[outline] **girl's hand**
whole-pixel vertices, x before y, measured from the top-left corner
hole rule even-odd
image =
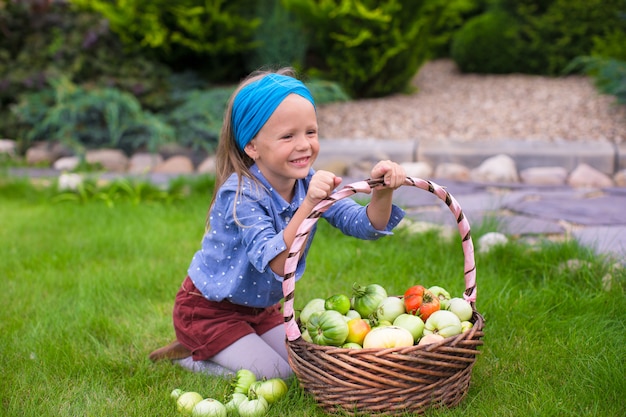
[[[327,171],[319,170],[321,171],[316,171],[311,180],[307,193],[306,198],[311,204],[315,205],[325,198],[329,196],[337,186],[341,183],[342,179]]]
[[[406,172],[402,166],[394,162],[388,160],[384,160],[379,162],[373,167],[370,176],[374,179],[383,177],[384,181],[384,186],[378,186],[377,189],[385,188],[394,190],[403,185],[406,178]]]

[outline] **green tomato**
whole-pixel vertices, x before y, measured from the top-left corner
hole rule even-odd
[[[406,313],[404,302],[401,298],[392,296],[384,299],[378,306],[375,313],[376,317],[379,321],[386,321],[392,323],[400,315]]]
[[[334,310],[327,310],[323,312],[316,312],[312,314],[307,325],[307,330],[313,342],[319,345],[341,346],[345,341],[349,332],[349,327],[342,314]]]
[[[238,408],[241,403],[243,401],[248,399],[247,395],[242,393],[233,393],[230,400],[225,404],[226,409],[228,414],[231,415],[236,415],[238,412]]]
[[[349,297],[344,294],[335,294],[325,300],[324,306],[325,310],[334,310],[338,312],[343,315],[347,314],[350,309],[351,304]]]
[[[433,286],[427,289],[433,294],[433,295],[439,299],[441,309],[447,309],[450,301],[451,297],[448,291],[443,288],[439,286]]]
[[[300,313],[299,318],[301,324],[306,325],[310,317],[314,312],[321,311],[325,311],[325,300],[320,298],[314,298],[307,303]]]
[[[248,398],[253,399],[263,397],[271,405],[286,395],[288,390],[287,384],[280,378],[272,378],[265,380],[256,382],[252,384],[249,391]]]
[[[403,328],[395,326],[387,326],[383,327],[378,327],[371,330],[365,337],[363,344],[363,348],[384,348],[405,347],[412,346],[414,343],[413,337],[409,331]]]
[[[225,406],[220,401],[211,398],[207,398],[197,403],[194,407],[192,411],[192,417],[227,417],[227,410]]]
[[[362,286],[355,284],[353,287],[353,309],[357,311],[363,319],[373,315],[380,303],[388,297],[386,290],[381,285],[373,284]]]
[[[239,404],[238,411],[240,417],[260,417],[265,415],[269,409],[269,403],[262,397],[258,397],[260,398],[250,400],[246,399]]]
[[[196,392],[190,391],[191,392],[186,392],[180,395],[177,400],[177,410],[182,414],[186,416],[191,416],[192,411],[196,404],[203,400],[203,398],[200,394]]]
[[[175,389],[171,392],[170,396],[173,400],[177,400],[184,392],[182,389],[178,388],[176,389]]]
[[[461,321],[457,315],[450,311],[446,310],[437,310],[426,320],[423,334],[425,336],[431,334],[438,334],[445,338],[460,334],[462,330]]]
[[[252,371],[245,369],[241,369],[236,372],[233,382],[230,384],[233,388],[235,393],[241,393],[247,395],[250,386],[257,380],[256,375]]]
[[[360,315],[356,310],[350,309],[345,315],[347,318],[352,319],[358,318],[358,319],[362,318]]]
[[[470,320],[473,314],[473,310],[471,304],[462,298],[452,298],[448,307],[448,311],[449,310],[458,316],[461,321],[466,321]]]
[[[412,335],[415,342],[419,340],[423,334],[424,326],[425,325],[422,319],[418,316],[406,313],[399,315],[394,321],[393,325],[407,329]]]

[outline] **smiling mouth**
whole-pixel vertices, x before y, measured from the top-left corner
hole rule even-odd
[[[300,158],[292,160],[291,163],[296,164],[307,164],[310,159],[310,157],[302,157],[304,158]]]

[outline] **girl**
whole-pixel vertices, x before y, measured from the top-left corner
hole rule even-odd
[[[315,171],[311,168],[319,152],[318,129],[315,105],[309,89],[295,78],[292,69],[285,68],[276,72],[258,72],[245,79],[229,100],[217,152],[217,172],[215,188],[207,219],[207,229],[200,249],[192,259],[188,274],[176,296],[173,316],[177,341],[150,354],[152,360],[173,359],[182,366],[191,370],[216,374],[233,373],[240,369],[250,369],[260,378],[289,377],[292,373],[286,356],[284,321],[280,309],[285,261],[298,228],[317,203],[329,196],[342,179],[327,171]],[[406,175],[400,165],[382,160],[371,169],[371,178],[384,178],[384,185],[373,190],[369,204],[365,207],[350,199],[342,199],[328,209],[322,217],[347,235],[363,239],[376,239],[389,234],[404,216],[404,212],[392,204],[392,191],[402,185]],[[310,239],[296,270],[296,278],[303,275]]]

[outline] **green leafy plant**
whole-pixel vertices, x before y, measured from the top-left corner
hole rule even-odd
[[[282,5],[281,0],[268,0],[256,2],[256,15],[261,21],[254,34],[255,46],[246,60],[246,65],[250,72],[260,68],[290,66],[297,68],[303,68],[308,43],[308,39],[299,21]]]
[[[392,0],[384,2],[378,2],[358,0],[283,0],[283,4],[303,22],[304,27],[310,28],[311,44],[310,53],[312,57],[307,62],[307,66],[311,73],[340,83],[345,90],[353,97],[375,97],[405,91],[409,82],[429,55],[428,38],[436,17],[443,10],[444,2],[437,0]]]
[[[501,12],[491,12],[482,14],[471,19],[459,30],[455,34],[452,41],[450,52],[452,57],[461,71],[471,73],[507,73],[519,71],[523,65],[518,57],[522,41],[521,29],[518,23],[508,14]]]
[[[155,152],[159,144],[172,140],[173,134],[172,128],[161,121],[150,112],[143,111],[139,102],[133,95],[113,88],[100,88],[88,89],[75,85],[66,79],[59,78],[53,81],[54,90],[27,94],[22,97],[19,104],[13,107],[12,111],[21,121],[24,131],[23,137],[29,142],[38,141],[57,140],[68,145],[79,154],[83,154],[85,149],[104,147],[119,148],[130,152],[144,147]]]
[[[252,37],[261,20],[253,16],[255,2],[248,0],[225,1],[221,0],[180,0],[173,2],[169,0],[114,0],[71,0],[74,5],[85,10],[96,11],[107,19],[112,29],[127,47],[137,45],[177,70],[182,70],[191,67],[202,69],[213,82],[238,80],[244,73],[243,54],[253,50],[256,44]]]
[[[594,78],[595,86],[601,93],[615,96],[618,104],[626,105],[626,61],[608,58],[585,56],[574,59],[564,70],[564,74],[581,71]]]

